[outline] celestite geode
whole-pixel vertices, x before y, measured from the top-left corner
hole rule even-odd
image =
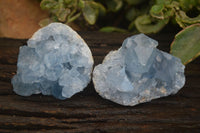
[[[185,66],[181,63],[180,59],[173,56],[165,52],[161,51],[157,49],[158,42],[150,38],[143,34],[139,34],[128,38],[123,42],[122,47],[115,51],[111,51],[105,58],[102,64],[95,67],[93,74],[93,80],[96,91],[104,98],[108,99],[119,104],[124,105],[132,106],[141,103],[149,101],[153,99],[177,93],[179,89],[183,88],[185,81],[184,70]]]
[[[17,94],[24,96],[29,96],[33,94],[37,94],[41,93],[44,95],[52,95],[59,99],[64,99],[70,97],[76,93],[81,91],[87,86],[90,81],[93,64],[93,60],[91,52],[87,45],[81,37],[74,31],[66,25],[59,23],[52,23],[47,26],[37,31],[28,41],[28,46],[21,46],[19,53],[17,67],[17,74],[13,77],[12,82],[14,90]]]

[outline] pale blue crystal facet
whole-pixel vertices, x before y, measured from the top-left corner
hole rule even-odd
[[[153,99],[177,93],[179,89],[183,88],[185,81],[184,70],[185,66],[181,63],[180,59],[157,49],[158,42],[150,38],[143,34],[139,34],[128,38],[123,42],[122,46],[119,50],[110,52],[105,58],[102,64],[95,67],[93,74],[93,80],[96,91],[103,97],[110,100],[123,105],[127,105],[132,106],[141,103],[149,101]]]
[[[93,64],[93,60],[91,52],[86,44],[76,32],[66,25],[59,23],[53,23],[37,31],[28,42],[28,46],[21,46],[19,53],[17,67],[17,74],[13,77],[12,82],[14,90],[17,94],[24,96],[29,96],[33,94],[37,94],[41,93],[44,95],[52,95],[59,99],[65,99],[70,97],[76,93],[82,91],[87,85],[90,81],[90,77],[92,70]]]

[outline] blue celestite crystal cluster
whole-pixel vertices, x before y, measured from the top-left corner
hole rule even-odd
[[[28,42],[28,46],[21,46],[19,53],[17,67],[17,74],[13,77],[12,82],[14,90],[17,94],[24,96],[29,96],[33,94],[37,94],[41,93],[44,95],[52,95],[59,99],[63,99],[68,98],[78,92],[83,90],[87,85],[90,81],[93,64],[93,60],[91,52],[86,44],[76,32],[66,25],[59,23],[53,23],[37,31]]]
[[[158,42],[150,38],[143,34],[139,34],[128,38],[123,42],[122,46],[119,50],[110,52],[105,58],[102,64],[95,67],[93,74],[93,80],[95,87],[96,91],[103,97],[110,100],[120,104],[125,105],[132,106],[141,103],[149,101],[153,99],[177,93],[179,89],[183,88],[185,81],[184,70],[185,66],[181,63],[180,59],[173,56],[165,52],[161,51],[157,49]]]

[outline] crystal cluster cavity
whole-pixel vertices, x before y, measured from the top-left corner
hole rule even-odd
[[[105,58],[102,64],[95,67],[93,74],[93,80],[96,91],[104,98],[108,99],[119,104],[124,105],[131,106],[165,96],[177,93],[180,89],[184,86],[185,82],[184,70],[185,66],[181,63],[180,59],[157,49],[158,42],[150,38],[143,34],[139,34],[128,38],[123,42],[122,47],[115,51],[111,51]]]
[[[43,28],[38,30],[27,42],[28,46],[21,46],[18,57],[17,68],[17,73],[12,79],[13,88],[15,93],[24,96],[29,96],[33,94],[37,94],[41,93],[44,95],[52,95],[59,99],[65,99],[70,97],[76,93],[81,91],[87,86],[90,81],[93,64],[93,60],[91,52],[87,45],[81,37],[74,31],[66,25],[59,23],[52,23],[47,26]]]

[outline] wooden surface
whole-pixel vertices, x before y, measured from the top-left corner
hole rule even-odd
[[[58,100],[50,96],[36,95],[28,97],[17,96],[12,90],[12,87],[10,81],[16,70],[16,65],[19,46],[26,44],[26,40],[21,40],[5,39],[1,38],[0,41],[0,132],[23,132],[25,133],[30,132],[34,133],[39,132],[50,132],[54,133],[59,132],[64,132],[68,133],[75,132],[98,133],[111,132],[115,133],[130,132],[142,132],[140,133],[148,132],[152,133],[159,132],[165,132],[167,133],[172,132],[176,133],[189,132],[189,133],[200,132],[200,59],[198,59],[186,66],[186,78],[187,80],[185,86],[175,95],[154,100],[150,102],[131,107],[125,107],[101,98],[95,91],[92,82],[83,91],[64,101]],[[95,62],[95,65],[101,63],[105,55],[111,50],[119,48],[122,42],[128,35],[120,34],[118,33],[108,34],[96,32],[81,32],[80,34],[88,44],[93,54]],[[174,34],[168,33],[162,33],[151,37],[159,41],[159,48],[165,51],[169,51],[169,45],[173,38]]]

